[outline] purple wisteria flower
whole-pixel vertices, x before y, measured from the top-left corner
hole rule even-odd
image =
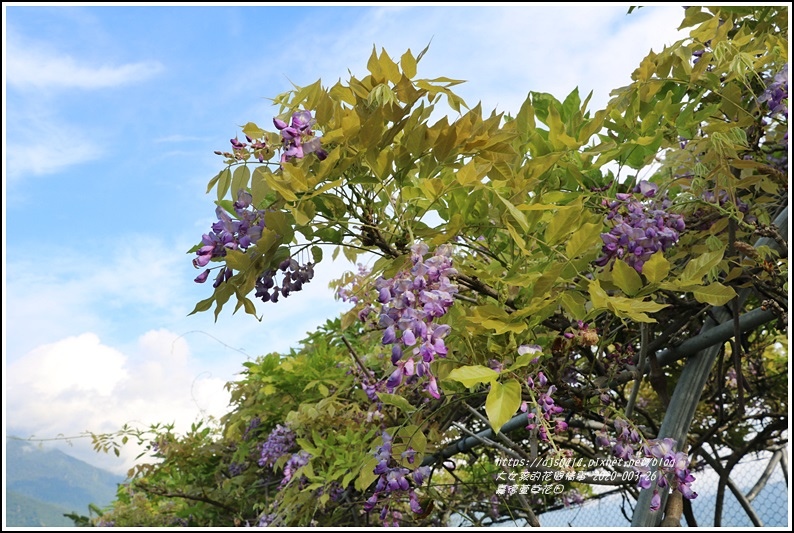
[[[529,388],[538,391],[536,410],[531,410],[527,402],[521,402],[520,411],[527,413],[528,424],[525,429],[532,430],[537,428],[540,439],[548,442],[548,434],[547,425],[553,424],[553,429],[556,434],[568,430],[568,423],[561,418],[556,418],[565,410],[556,404],[553,396],[557,389],[555,385],[549,385],[548,379],[542,371],[536,373],[534,379],[532,373],[526,377]],[[535,351],[529,352],[522,350],[523,346],[518,349],[527,353],[535,353]]]
[[[196,251],[197,257],[193,259],[193,265],[197,268],[205,267],[212,259],[226,256],[227,250],[238,250],[245,251],[260,239],[265,225],[264,217],[265,211],[253,208],[251,204],[252,200],[251,194],[243,189],[239,189],[236,201],[233,205],[237,219],[233,219],[231,215],[219,205],[216,209],[216,216],[218,220],[211,225],[211,232],[202,236],[202,246]],[[222,282],[228,280],[232,274],[231,269],[221,269],[215,281],[215,288]],[[207,280],[209,273],[209,268],[193,280],[198,283],[202,283]]]
[[[618,434],[617,440],[612,448],[613,455],[619,458],[637,463],[633,468],[639,475],[637,481],[637,487],[641,489],[654,489],[654,493],[651,503],[651,510],[658,510],[661,500],[658,490],[671,488],[678,491],[687,499],[694,499],[698,496],[689,485],[696,480],[689,468],[689,458],[686,453],[675,450],[676,442],[673,438],[656,439],[648,442],[637,449],[641,438],[635,429],[630,429],[626,422],[618,419],[615,423],[615,428]],[[601,441],[596,441],[601,446],[608,444]],[[651,466],[657,467],[652,471]]]
[[[300,159],[311,153],[315,153],[320,160],[324,160],[328,154],[321,146],[320,138],[316,137],[314,132],[311,128],[317,122],[311,115],[311,111],[304,110],[293,112],[290,125],[278,118],[273,119],[274,125],[281,133],[283,144],[283,148],[281,158],[281,164],[294,159]]]
[[[380,325],[385,328],[382,340],[382,345],[392,345],[392,362],[396,368],[387,380],[387,387],[390,392],[413,377],[426,379],[425,389],[435,398],[440,397],[437,381],[430,371],[430,364],[438,357],[446,357],[447,351],[444,339],[451,330],[450,326],[433,323],[435,319],[442,317],[452,305],[458,289],[449,279],[458,273],[452,266],[452,251],[450,246],[440,246],[432,256],[425,259],[428,249],[426,244],[417,244],[412,249],[412,269],[398,273],[391,279],[379,278],[375,285],[382,308],[379,320]]]
[[[375,493],[364,503],[364,510],[368,512],[374,509],[380,500],[387,500],[380,514],[381,520],[384,520],[384,525],[399,525],[399,520],[403,517],[396,511],[390,512],[391,501],[403,497],[408,492],[410,510],[419,515],[422,511],[418,496],[410,482],[417,486],[421,485],[430,474],[431,470],[428,466],[420,466],[412,472],[393,459],[392,454],[393,437],[384,430],[381,436],[382,444],[376,451],[375,456],[378,462],[372,472],[379,476],[375,488]],[[401,455],[411,463],[416,452],[409,448]],[[394,519],[389,523],[388,517]]]
[[[630,193],[618,193],[613,201],[604,203],[610,210],[606,216],[606,221],[612,221],[613,226],[609,232],[600,234],[603,242],[602,251],[603,255],[594,262],[598,266],[606,266],[613,258],[622,259],[641,274],[644,263],[657,251],[665,251],[678,241],[679,235],[685,228],[684,216],[668,212],[671,205],[670,199],[656,200],[651,204],[644,203]],[[658,185],[641,180],[634,189],[633,193],[642,195],[643,199],[654,198],[658,191]]]
[[[263,467],[268,466],[272,467],[282,456],[288,454],[296,445],[296,437],[293,431],[287,427],[278,424],[271,432],[267,439],[261,446],[261,454],[258,464]]]
[[[781,70],[773,78],[766,89],[758,99],[758,103],[766,103],[772,115],[781,114],[787,119],[788,115],[788,64],[785,64]]]
[[[289,458],[284,466],[283,473],[283,478],[280,484],[280,488],[286,486],[292,479],[297,471],[308,463],[312,455],[302,449],[300,452],[294,454]]]

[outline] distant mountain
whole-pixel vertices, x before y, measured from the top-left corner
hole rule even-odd
[[[118,484],[124,481],[123,477],[95,467],[57,450],[49,450],[27,442],[9,438],[6,443],[6,522],[8,526],[28,526],[43,525],[50,526],[73,525],[69,518],[55,524],[56,515],[71,512],[87,516],[89,503],[104,507],[114,500]]]
[[[72,511],[70,509],[43,502],[10,490],[6,495],[6,522],[8,526],[19,527],[65,527],[74,526],[73,521],[63,515]]]

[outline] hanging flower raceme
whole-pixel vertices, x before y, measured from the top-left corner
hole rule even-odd
[[[256,209],[252,206],[252,195],[241,188],[238,192],[237,201],[233,204],[236,220],[221,206],[216,207],[216,215],[218,219],[211,227],[211,232],[202,236],[202,246],[196,251],[197,257],[193,259],[193,265],[197,268],[205,267],[214,258],[224,257],[229,249],[245,251],[260,239],[265,226],[264,211]],[[214,286],[218,287],[222,281],[230,279],[232,272],[230,268],[220,270]],[[194,281],[201,283],[206,282],[210,270],[206,268]]]
[[[658,191],[658,185],[642,180],[634,189],[633,193],[618,193],[613,201],[604,200],[604,204],[610,208],[605,220],[613,222],[613,226],[609,232],[600,234],[604,244],[602,248],[603,255],[594,262],[598,266],[606,266],[613,258],[622,259],[641,274],[644,264],[656,251],[665,251],[678,241],[680,232],[685,229],[684,219],[682,215],[668,212],[671,205],[670,199],[654,199],[652,203],[643,203],[643,200],[654,198]]]
[[[687,499],[695,499],[697,495],[690,486],[695,480],[689,469],[689,459],[686,453],[675,451],[676,440],[669,438],[650,440],[645,444],[641,444],[643,439],[637,430],[631,427],[627,421],[622,419],[615,419],[614,424],[616,439],[611,442],[602,431],[596,439],[597,446],[610,448],[611,455],[619,459],[634,464],[633,469],[639,474],[637,486],[642,489],[654,488],[651,504],[651,510],[658,510],[662,501],[658,489],[668,489],[677,490]],[[651,471],[651,466],[657,466],[656,471]]]
[[[758,103],[767,103],[771,115],[782,114],[787,120],[788,114],[788,63],[773,77],[766,89],[758,99]]]
[[[525,428],[530,431],[536,429],[541,440],[547,442],[549,437],[547,429],[553,423],[553,432],[562,433],[568,429],[567,422],[557,416],[564,412],[563,408],[557,405],[553,396],[557,389],[556,385],[550,384],[544,373],[540,371],[533,377],[531,373],[527,378],[527,383],[530,389],[538,394],[536,399],[537,405],[536,409],[531,409],[527,401],[521,402],[520,411],[527,413],[528,424]],[[519,355],[527,353],[540,353],[540,346],[534,345],[522,345],[518,350]]]
[[[296,447],[296,437],[293,431],[287,427],[282,425],[277,425],[271,432],[266,440],[261,446],[261,454],[258,464],[263,467],[267,466],[271,467],[283,456],[291,452]]]
[[[426,389],[433,397],[439,398],[440,394],[436,379],[431,373],[430,365],[436,357],[446,357],[447,351],[444,339],[451,329],[448,325],[434,324],[434,320],[443,316],[454,302],[454,295],[459,290],[449,279],[458,273],[452,266],[451,246],[441,245],[430,258],[425,259],[429,248],[424,244],[418,244],[412,247],[412,268],[408,271],[402,271],[389,279],[382,278],[377,279],[378,301],[383,305],[379,322],[385,329],[382,341],[383,345],[392,345],[392,362],[396,368],[387,381],[387,387],[391,392],[406,380],[420,378],[427,380]]]
[[[665,438],[651,441],[642,448],[643,456],[658,467],[657,472],[651,472],[649,466],[634,467],[640,473],[638,487],[644,489],[652,488],[654,477],[657,483],[651,505],[652,511],[656,501],[660,502],[659,489],[667,490],[668,487],[681,493],[684,498],[691,500],[699,495],[691,489],[691,483],[695,481],[695,477],[691,473],[689,467],[690,460],[685,452],[674,451],[676,442],[673,438]]]
[[[430,466],[420,466],[412,472],[399,464],[392,456],[392,449],[393,437],[383,430],[382,437],[383,444],[377,449],[375,456],[378,462],[372,472],[380,477],[377,481],[374,494],[364,503],[364,509],[369,512],[378,504],[379,500],[387,500],[379,516],[386,526],[398,526],[402,516],[400,512],[391,509],[392,503],[404,497],[407,492],[411,511],[420,515],[422,511],[417,494],[411,485],[420,486],[430,474]],[[401,455],[408,460],[409,464],[414,462],[415,453],[410,447]]]
[[[274,125],[281,133],[283,144],[281,159],[281,164],[296,159],[302,159],[306,154],[315,153],[320,160],[324,160],[328,154],[321,146],[320,138],[316,137],[314,132],[311,128],[316,122],[309,111],[304,110],[293,113],[290,125],[278,118],[273,119]]]

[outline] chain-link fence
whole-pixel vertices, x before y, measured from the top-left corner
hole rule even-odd
[[[786,527],[789,522],[788,477],[787,449],[776,452],[766,452],[747,457],[732,469],[730,479],[725,488],[721,511],[717,511],[718,499],[719,475],[713,468],[708,467],[695,473],[696,480],[691,486],[698,494],[697,498],[691,501],[692,513],[695,523],[690,523],[682,516],[682,525],[709,527],[717,525],[725,527]],[[590,498],[581,504],[558,510],[547,512],[538,517],[543,527],[630,527],[636,501],[625,491],[617,491],[613,489]],[[739,493],[738,499],[734,491]]]

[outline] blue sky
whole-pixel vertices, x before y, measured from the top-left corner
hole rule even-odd
[[[481,100],[485,110],[516,111],[529,90],[549,92],[562,99],[577,85],[583,95],[594,89],[593,110],[607,103],[609,90],[630,83],[629,76],[644,55],[682,37],[675,30],[684,13],[679,6],[647,7],[627,16],[627,6],[499,6],[419,7],[411,5],[338,7],[41,7],[4,4],[3,308],[4,426],[8,434],[43,437],[115,430],[125,423],[175,422],[183,428],[205,414],[223,415],[227,399],[222,385],[233,378],[246,358],[295,346],[305,333],[347,308],[334,300],[327,283],[352,265],[321,263],[314,281],[304,291],[274,305],[261,305],[262,323],[247,315],[224,312],[216,324],[211,313],[187,317],[195,302],[208,296],[212,287],[192,282],[197,273],[185,252],[200,240],[214,219],[214,204],[205,193],[207,181],[223,167],[213,150],[228,149],[228,142],[248,120],[270,129],[275,110],[266,98],[321,78],[327,86],[352,72],[361,76],[373,46],[384,47],[396,60],[408,47],[416,53],[432,43],[419,68],[419,76],[465,79],[458,92],[472,105]],[[120,472],[137,453],[131,449],[119,459],[97,456],[78,440],[69,453]]]

